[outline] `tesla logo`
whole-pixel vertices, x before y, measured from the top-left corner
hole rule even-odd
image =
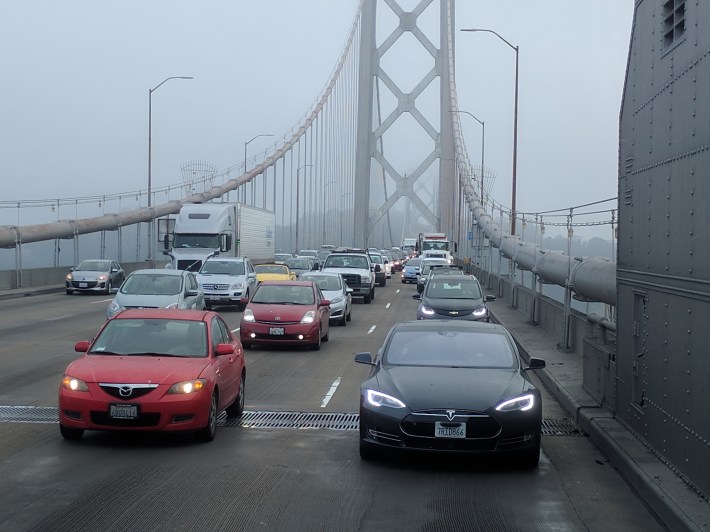
[[[447,410],[446,413],[448,420],[451,421],[455,417],[456,411],[454,410]]]
[[[132,388],[127,386],[123,386],[119,388],[119,393],[121,397],[130,397],[132,394]]]

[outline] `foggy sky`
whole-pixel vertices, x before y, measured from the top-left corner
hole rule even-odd
[[[242,162],[245,141],[263,132],[281,136],[300,120],[317,98],[335,66],[355,13],[357,0],[234,0],[190,2],[181,0],[63,1],[0,1],[0,175],[0,201],[74,197],[146,189],[147,172],[148,90],[170,76],[193,76],[195,80],[171,80],[153,94],[153,182],[156,187],[180,182],[180,166],[191,160],[207,160],[222,169]],[[518,173],[518,210],[532,212],[566,207],[617,196],[618,120],[633,10],[633,0],[457,0],[456,28],[478,27],[495,30],[520,49],[520,97]],[[498,202],[510,206],[513,115],[514,51],[491,34],[456,32],[456,75],[460,107],[486,122],[486,166],[497,173],[492,192]],[[428,55],[403,49],[386,59],[406,85],[414,83],[432,60]],[[480,162],[481,127],[470,116],[461,116],[471,161]],[[431,39],[438,45],[438,5],[436,1],[424,12],[432,21],[420,25],[435,32]],[[252,154],[267,147],[271,139],[258,139],[248,146]],[[383,1],[377,4],[382,26],[392,17]],[[0,208],[0,224],[12,224],[15,214]],[[388,145],[395,158],[408,150],[390,139]],[[402,7],[410,10],[418,1],[400,0]]]

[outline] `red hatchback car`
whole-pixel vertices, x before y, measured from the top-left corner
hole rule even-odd
[[[240,328],[241,344],[247,349],[256,343],[275,344],[308,345],[316,350],[320,349],[321,341],[328,341],[329,331],[330,301],[324,298],[320,289],[314,281],[262,281],[250,300],[242,299],[247,304],[242,317]]]
[[[107,322],[92,341],[80,341],[75,346],[75,351],[84,353],[83,357],[69,364],[62,378],[59,393],[59,418],[61,434],[65,439],[79,439],[89,430],[193,431],[201,442],[214,440],[218,413],[225,409],[228,416],[239,416],[243,413],[246,372],[243,350],[238,338],[234,337],[220,316],[215,312],[192,310],[128,309]]]

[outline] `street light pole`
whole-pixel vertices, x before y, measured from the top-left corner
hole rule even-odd
[[[313,164],[305,164],[297,168],[297,179],[296,202],[296,213],[295,236],[295,242],[296,246],[295,255],[298,255],[299,247],[299,230],[300,190],[300,179],[299,177],[301,169],[314,166]]]
[[[466,114],[470,116],[476,120],[482,127],[482,137],[481,160],[481,167],[480,198],[481,204],[483,207],[483,195],[484,191],[483,180],[484,175],[485,153],[485,121],[479,120],[476,116],[469,112],[461,110],[456,111],[450,111],[454,112]]]
[[[150,211],[152,204],[151,198],[152,192],[152,93],[156,91],[158,88],[171,79],[183,79],[190,80],[194,79],[193,77],[183,76],[172,76],[167,78],[153,88],[149,90],[149,105],[148,142],[148,176],[147,203],[149,211]],[[148,224],[148,258],[145,260],[153,265],[152,250],[153,245],[152,238],[153,217]]]
[[[511,221],[511,235],[515,235],[516,219],[516,206],[517,170],[517,142],[518,120],[518,98],[519,76],[519,46],[514,46],[508,41],[496,32],[490,29],[471,28],[467,29],[463,29],[460,31],[473,32],[485,32],[493,34],[514,50],[516,55],[515,64],[515,86],[514,109],[513,153],[512,180]]]
[[[244,142],[244,173],[248,172],[247,171],[247,147],[250,143],[258,138],[263,137],[273,137],[273,134],[258,134],[248,141]],[[246,187],[244,184],[243,202],[246,203]]]

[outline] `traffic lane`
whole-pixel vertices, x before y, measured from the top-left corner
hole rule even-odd
[[[360,298],[353,301],[352,320],[344,327],[331,323],[328,342],[323,342],[318,352],[305,347],[257,345],[253,348],[245,351],[247,367],[247,381],[246,408],[250,410],[279,410],[357,412],[359,397],[359,385],[366,377],[368,369],[354,362],[354,355],[361,351],[375,351],[381,346],[385,334],[398,319],[398,315],[385,304],[380,304],[389,288],[378,288],[376,301],[365,305]],[[242,314],[230,311],[221,314],[236,335]]]
[[[228,528],[232,530],[292,530],[296,529],[383,530],[467,529],[472,530],[589,530],[569,496],[569,483],[545,457],[537,470],[520,470],[507,461],[475,458],[404,455],[374,462],[362,462],[358,456],[357,431],[295,430],[269,430],[221,427],[210,446],[194,444],[189,436],[133,434],[87,433],[81,443],[62,441],[56,425],[14,425],[0,437],[0,455],[5,466],[0,483],[0,528],[10,530],[207,530]],[[590,498],[586,506],[601,515],[621,516],[630,528],[618,528],[613,519],[606,520],[604,529],[655,530],[652,517],[631,515],[631,509],[602,507],[602,502]],[[600,483],[594,488],[613,489]]]
[[[55,405],[60,378],[68,363],[81,356],[73,350],[76,341],[92,339],[105,321],[106,303],[99,298],[84,294],[72,297],[61,294],[39,296],[45,303],[37,305],[34,297],[0,302],[0,400],[0,404],[13,405]],[[12,301],[19,301],[16,306],[6,304]],[[29,304],[26,300],[34,300]]]

